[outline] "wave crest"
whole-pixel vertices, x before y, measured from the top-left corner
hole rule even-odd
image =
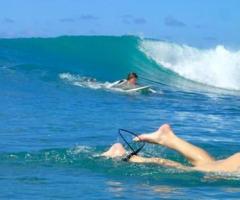
[[[185,45],[179,45],[177,44],[159,41],[143,40],[140,46],[140,50],[142,51],[149,57],[162,66],[168,69],[173,71],[183,77],[200,83],[208,85],[225,89],[236,90],[240,90],[240,51],[231,51],[220,45],[215,48],[211,49],[199,49]]]

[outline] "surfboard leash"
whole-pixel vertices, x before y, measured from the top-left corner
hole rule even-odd
[[[131,131],[124,129],[119,129],[118,132],[120,136],[122,139],[131,150],[132,152],[129,154],[124,158],[123,157],[123,161],[129,161],[129,160],[132,156],[136,155],[142,150],[145,145],[145,142],[142,141],[137,134]],[[126,133],[138,138],[140,142],[141,141],[143,143],[138,149],[134,149],[131,144],[127,141],[123,134],[127,134]]]

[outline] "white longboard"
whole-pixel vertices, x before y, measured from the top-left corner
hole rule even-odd
[[[130,93],[133,92],[149,92],[156,93],[156,91],[150,88],[152,87],[148,86],[141,86],[143,87],[139,87],[131,89],[126,90],[126,92]]]

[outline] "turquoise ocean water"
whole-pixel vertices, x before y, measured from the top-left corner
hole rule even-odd
[[[121,141],[117,133],[120,127],[140,133],[153,131],[164,123],[170,123],[177,134],[187,140],[206,149],[215,157],[220,159],[240,151],[240,73],[240,52],[220,46],[210,49],[200,49],[184,45],[129,36],[116,37],[108,36],[71,36],[54,38],[0,39],[0,199],[190,199],[240,199],[240,175],[222,174],[207,174],[192,172],[187,172],[150,165],[139,165],[126,163],[118,160],[102,159],[99,154],[115,142]],[[128,94],[108,89],[109,82],[124,78],[129,71],[135,71],[141,76],[159,83],[151,83],[140,78],[140,84],[151,85],[158,93],[145,95],[137,94]],[[188,164],[182,156],[168,149],[147,144],[142,153],[176,160]]]

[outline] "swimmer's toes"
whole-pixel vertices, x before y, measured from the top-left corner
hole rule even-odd
[[[146,141],[147,134],[146,136],[146,134],[141,134],[143,135],[139,135],[138,137],[133,138],[133,141],[137,142]]]

